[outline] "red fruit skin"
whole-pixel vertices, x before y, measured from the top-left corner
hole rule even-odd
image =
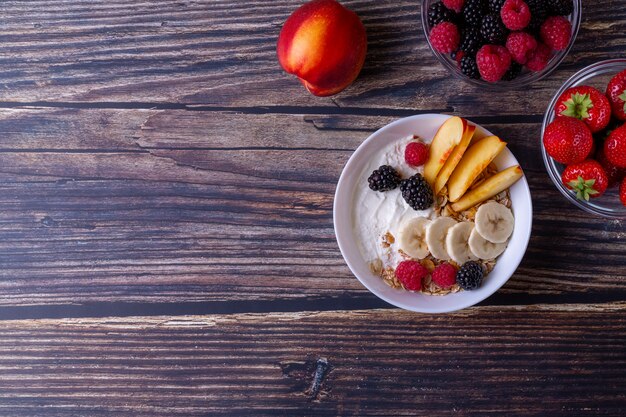
[[[444,289],[450,288],[452,286],[456,283],[456,275],[457,271],[455,267],[448,263],[444,262],[435,268],[431,275],[432,281],[438,286]]]
[[[621,202],[625,207],[626,205],[626,178],[624,178],[621,183],[619,190],[619,197]]]
[[[608,180],[608,188],[612,187],[617,184],[619,184],[624,177],[626,177],[626,168],[622,168],[618,167],[610,162],[605,155],[603,146],[600,146],[597,152],[595,153],[596,159],[602,166],[607,174]]]
[[[540,34],[543,41],[547,46],[554,50],[560,51],[566,49],[569,43],[571,36],[571,24],[568,19],[562,16],[552,16],[547,18],[545,22],[541,25]]]
[[[428,275],[428,270],[418,262],[410,260],[403,261],[396,267],[395,274],[398,279],[403,285],[405,289],[412,291],[419,291],[422,287],[422,279]]]
[[[497,45],[485,45],[477,52],[476,60],[480,75],[485,81],[492,82],[497,82],[504,76],[511,64],[511,55],[505,47]]]
[[[547,65],[551,57],[552,53],[551,49],[543,43],[538,43],[537,47],[529,53],[528,58],[526,63],[526,67],[530,70],[534,72],[538,72],[543,70]]]
[[[626,120],[626,70],[623,70],[612,78],[607,86],[606,93],[605,93],[611,105],[614,117],[625,122]]]
[[[405,149],[405,160],[409,165],[414,166],[420,166],[426,163],[429,156],[429,147],[422,142],[416,141],[408,143]]]
[[[591,198],[596,198],[602,196],[608,187],[608,177],[604,169],[601,164],[594,160],[589,159],[582,162],[573,164],[567,166],[561,175],[561,179],[564,185],[569,189],[573,189],[569,182],[576,182],[579,176],[583,178],[584,181],[594,179],[593,189],[598,192],[589,196]]]
[[[441,53],[450,53],[458,49],[460,41],[460,33],[457,26],[450,22],[441,22],[432,28],[429,35],[430,41],[434,49]]]
[[[512,59],[521,64],[525,64],[528,60],[530,55],[537,47],[537,40],[531,35],[524,32],[513,32],[509,34],[506,42],[506,46],[512,57]]]
[[[622,168],[626,168],[626,123],[612,131],[605,141],[604,146],[604,152],[609,162],[618,167]]]
[[[556,119],[548,125],[544,133],[543,139],[543,143],[547,153],[554,159],[563,164],[570,164],[584,161],[589,155],[593,146],[593,137],[588,127],[581,121],[577,119],[568,117],[555,118]]]
[[[465,52],[461,50],[459,50],[455,53],[454,58],[459,68],[460,68],[461,61],[464,56],[465,56]]]
[[[579,86],[567,89],[558,99],[554,110],[557,117],[567,117],[562,113],[568,111],[567,102],[571,97],[577,93],[581,95],[588,95],[591,100],[592,106],[586,110],[588,116],[583,118],[581,115],[574,116],[584,121],[593,134],[605,128],[609,124],[611,117],[611,106],[607,97],[595,88],[588,86]]]
[[[531,19],[531,13],[528,5],[522,0],[506,0],[501,9],[500,16],[503,23],[509,30],[522,30],[528,25]]]
[[[442,0],[443,3],[448,9],[453,10],[457,13],[460,13],[462,9],[465,2],[465,0]]]
[[[327,96],[336,94],[351,84],[357,77],[364,63],[367,49],[367,37],[365,28],[357,14],[343,6],[335,0],[313,0],[303,5],[292,13],[282,27],[277,44],[277,55],[281,66],[288,73],[296,75],[308,91],[317,96]]]

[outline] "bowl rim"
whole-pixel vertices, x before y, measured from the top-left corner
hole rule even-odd
[[[626,69],[626,58],[615,58],[597,62],[587,66],[578,71],[567,79],[556,92],[553,96],[544,114],[539,141],[543,162],[550,178],[563,197],[564,197],[579,208],[589,213],[613,219],[626,219],[626,210],[619,212],[596,205],[593,206],[576,198],[574,194],[562,184],[560,172],[558,172],[554,159],[548,155],[543,142],[543,138],[546,127],[554,120],[554,108],[559,97],[569,88],[573,87],[580,81],[585,81],[588,75],[599,69],[605,68],[613,64],[624,64],[624,69]]]
[[[367,137],[352,154],[343,169],[336,187],[333,205],[333,223],[336,240],[343,258],[353,275],[374,295],[392,305],[410,311],[425,313],[447,313],[470,307],[483,301],[499,290],[514,274],[525,255],[531,237],[533,215],[532,200],[527,180],[525,174],[515,185],[520,184],[522,204],[527,205],[528,209],[527,222],[520,225],[516,224],[516,229],[521,226],[520,234],[521,240],[521,247],[505,265],[507,271],[504,278],[500,278],[493,287],[477,296],[467,298],[463,297],[454,306],[446,308],[426,308],[395,300],[383,294],[358,273],[359,269],[348,254],[348,244],[354,242],[351,217],[349,222],[350,228],[340,227],[340,224],[345,224],[345,216],[339,217],[339,205],[345,201],[353,201],[353,189],[347,189],[349,172],[355,169],[360,163],[360,157],[367,145],[384,132],[402,124],[429,118],[440,118],[441,123],[451,116],[443,114],[420,114],[399,119],[384,126]],[[506,156],[514,161],[513,164],[520,164],[509,149],[505,147]],[[492,135],[492,133],[478,124],[466,119],[487,135]],[[462,295],[466,292],[460,292],[450,296]],[[435,297],[437,296],[424,295],[428,297]]]
[[[579,31],[582,18],[582,0],[573,0],[574,10],[571,15],[572,31],[570,41],[568,45],[565,49],[560,51],[551,58],[547,66],[542,71],[530,73],[532,74],[525,78],[517,78],[511,81],[490,83],[481,79],[472,79],[459,72],[457,65],[453,65],[447,56],[435,50],[430,40],[429,33],[430,27],[428,23],[428,4],[433,0],[421,0],[421,20],[424,36],[431,51],[442,65],[455,77],[471,85],[499,90],[522,87],[543,79],[552,73],[561,63],[569,53],[574,44]]]

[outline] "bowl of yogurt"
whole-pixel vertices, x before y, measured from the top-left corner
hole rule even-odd
[[[383,193],[372,191],[368,186],[368,176],[379,167],[385,165],[392,166],[403,179],[424,173],[424,167],[411,167],[404,161],[404,150],[408,143],[418,138],[428,145],[443,123],[452,116],[437,114],[423,114],[400,119],[380,129],[367,138],[352,155],[343,170],[336,189],[333,212],[335,233],[340,250],[350,270],[365,287],[381,299],[397,307],[412,311],[428,313],[444,313],[466,308],[482,301],[498,290],[513,274],[524,256],[530,237],[532,222],[532,204],[528,183],[523,175],[506,190],[506,201],[513,213],[511,234],[480,287],[471,291],[460,290],[457,286],[442,292],[428,290],[416,292],[390,284],[376,269],[395,265],[407,259],[407,254],[397,248],[397,240],[406,224],[418,218],[428,222],[437,218],[441,215],[437,196],[433,205],[423,210],[416,210],[406,202],[399,187]],[[500,171],[518,165],[518,161],[508,149],[503,148],[489,166]],[[482,127],[468,122],[477,128],[471,143],[494,135]]]

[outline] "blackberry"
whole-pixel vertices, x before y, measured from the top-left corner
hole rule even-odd
[[[434,203],[433,191],[422,175],[418,173],[400,183],[400,190],[405,201],[415,210],[424,210],[430,207]]]
[[[456,13],[449,9],[441,2],[437,2],[430,5],[428,12],[428,21],[431,28],[437,24],[445,21],[450,22],[457,23],[457,18]]]
[[[498,14],[489,14],[484,16],[481,23],[480,32],[482,37],[486,43],[493,44],[501,45],[505,43],[508,32],[501,19]]]
[[[502,80],[509,81],[513,80],[514,79],[521,73],[522,67],[519,63],[512,61],[511,65],[507,71],[502,78]]]
[[[541,26],[548,16],[548,11],[547,4],[546,0],[525,0],[530,10],[531,14],[531,20],[525,30],[533,34],[538,34]]]
[[[460,66],[462,73],[471,78],[475,79],[479,79],[480,75],[475,58],[471,56],[465,56],[461,59]]]
[[[483,268],[481,264],[477,262],[473,261],[468,261],[462,265],[456,275],[456,281],[459,286],[465,290],[473,290],[478,288],[481,286],[483,277]]]
[[[388,191],[397,188],[401,181],[400,177],[393,167],[387,165],[381,165],[378,169],[373,171],[369,178],[368,177],[369,188],[375,191]]]
[[[485,0],[467,0],[464,5],[462,9],[462,13],[464,21],[467,26],[480,26],[482,19],[487,11]]]
[[[572,0],[548,0],[548,10],[551,15],[555,15],[566,16],[572,13],[574,8]]]
[[[491,13],[495,13],[499,14],[506,0],[489,0],[489,10]]]
[[[482,45],[483,41],[479,29],[472,27],[468,27],[462,33],[460,45],[459,49],[469,55],[475,55]]]

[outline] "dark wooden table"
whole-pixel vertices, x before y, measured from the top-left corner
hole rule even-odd
[[[428,51],[420,23],[418,1],[364,0],[344,1],[362,17],[369,34],[369,50],[364,70],[355,84],[334,98],[314,98],[279,68],[274,50],[280,26],[301,1],[148,1],[32,0],[0,3],[0,416],[73,415],[173,416],[178,415],[283,416],[510,416],[626,416],[626,224],[588,216],[563,199],[547,177],[538,149],[540,122],[549,98],[565,79],[584,66],[606,58],[625,56],[626,1],[585,1],[583,21],[575,47],[557,71],[528,89],[492,94],[452,79]],[[500,291],[478,306],[454,314],[428,315],[400,311],[372,296],[351,274],[338,251],[332,224],[333,193],[340,171],[355,148],[373,131],[402,116],[435,112],[465,116],[506,138],[525,169],[533,195],[534,223],[529,249],[518,271]]]

